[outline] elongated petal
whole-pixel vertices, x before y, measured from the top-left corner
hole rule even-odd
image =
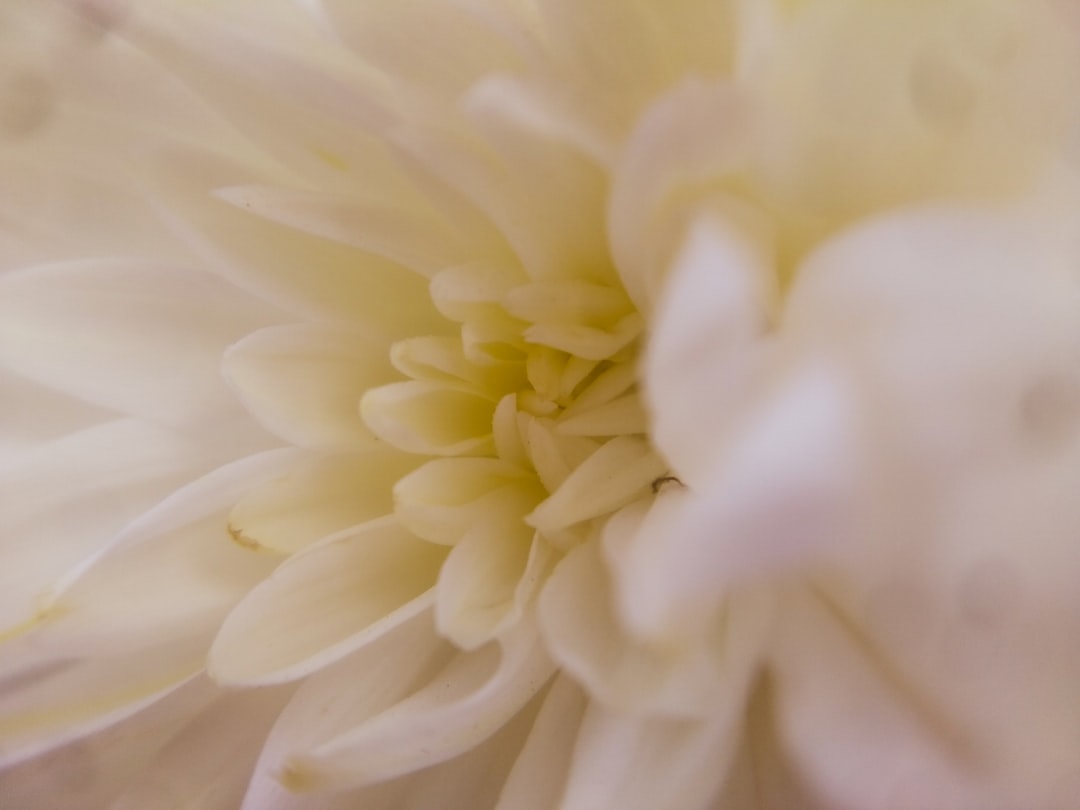
[[[681,721],[645,718],[612,712],[597,701],[591,702],[581,724],[565,793],[559,806],[563,810],[590,810],[601,807],[615,807],[638,810],[669,806],[697,810],[705,810],[719,791],[726,771],[735,754],[741,731],[742,696],[705,721]]]
[[[360,419],[358,403],[365,390],[390,381],[394,376],[387,359],[387,346],[382,342],[360,334],[305,324],[297,324],[258,331],[231,347],[224,359],[224,372],[248,408],[265,427],[284,439],[302,446],[340,450],[370,445],[373,438]]]
[[[0,361],[23,374],[86,401],[145,419],[190,430],[207,423],[222,426],[222,439],[244,425],[217,370],[223,347],[268,321],[268,309],[218,281],[185,269],[135,260],[88,260],[27,269],[6,274],[0,282]]]
[[[393,509],[391,488],[396,480],[416,467],[417,459],[384,446],[375,446],[356,453],[311,458],[283,476],[254,488],[237,501],[229,513],[228,528],[234,540],[242,545],[286,555],[299,551],[330,535],[385,515]]]
[[[527,741],[502,790],[496,810],[546,810],[558,806],[572,762],[575,741],[588,703],[586,695],[574,681],[565,675],[558,675],[554,679],[530,732]]]
[[[0,406],[0,466],[6,466],[14,462],[23,453],[48,442],[110,420],[112,413],[55,391],[12,372],[3,369],[0,373],[0,388],[4,393]]]
[[[211,651],[209,666],[214,677],[224,683],[257,685],[291,680],[316,670],[371,641],[430,606],[434,597],[433,586],[446,549],[418,540],[389,517],[333,537],[282,565],[266,582],[253,590],[225,621]]]
[[[31,631],[4,641],[4,656],[0,658],[0,676],[5,682],[0,710],[0,762],[18,760],[100,729],[129,716],[199,674],[209,642],[226,611],[273,567],[267,558],[235,546],[224,530],[227,506],[242,489],[281,473],[281,465],[292,453],[269,453],[233,464],[183,488],[129,524],[111,542],[58,581],[43,606],[41,619]]]
[[[440,633],[464,649],[473,649],[491,640],[519,620],[528,602],[546,577],[554,561],[555,551],[533,530],[520,521],[520,512],[515,517],[501,519],[483,516],[450,553],[440,573],[436,597],[436,618]]]
[[[311,234],[347,244],[382,257],[429,276],[441,269],[473,258],[449,229],[430,211],[418,204],[411,208],[393,209],[383,203],[313,192],[290,191],[270,186],[239,186],[220,190],[217,195],[232,204],[252,211],[266,218]]]
[[[360,412],[368,428],[380,438],[403,451],[428,455],[482,455],[492,444],[492,421],[495,403],[485,394],[462,385],[410,381],[390,384],[368,391],[361,400]]]
[[[105,810],[126,785],[151,763],[183,727],[214,701],[217,692],[206,679],[196,678],[133,715],[87,738],[73,741],[45,755],[4,770],[0,775],[0,802],[9,807],[24,808],[75,806],[89,810]]]
[[[553,666],[538,641],[533,623],[524,620],[504,637],[476,651],[459,654],[422,689],[374,718],[296,757],[290,762],[289,777],[296,784],[338,786],[359,785],[389,778],[458,756],[492,735],[528,703],[552,673]]]
[[[0,512],[0,590],[3,594],[0,626],[8,630],[23,622],[30,622],[42,607],[49,588],[73,566],[98,552],[129,522],[175,488],[214,464],[214,454],[192,446],[172,433],[131,420],[120,419],[40,446],[0,472],[0,489],[5,493]]]
[[[263,810],[268,807],[307,810],[310,804],[317,807],[320,799],[310,793],[297,794],[284,788],[281,783],[289,759],[368,720],[426,684],[445,664],[452,654],[450,646],[436,635],[428,612],[407,620],[395,629],[307,678],[284,709],[267,737],[243,806],[245,810]],[[356,806],[351,799],[347,807]]]
[[[430,542],[454,544],[479,522],[487,518],[507,519],[520,518],[521,511],[535,504],[542,495],[523,469],[498,459],[468,457],[449,459],[436,459],[425,464],[411,474],[399,479],[394,486],[395,514],[404,526]]]
[[[606,443],[572,472],[555,493],[541,504],[528,518],[530,524],[543,531],[556,531],[580,522],[618,509],[643,494],[655,479],[666,471],[664,463],[644,440],[634,437],[620,436]]]
[[[425,293],[425,279],[406,269],[347,246],[284,227],[211,195],[215,189],[259,180],[258,171],[204,153],[175,151],[159,154],[151,181],[151,192],[172,224],[216,270],[239,286],[249,289],[298,315],[319,317],[345,324],[362,322],[393,336],[439,331],[439,319]]]
[[[246,792],[252,768],[259,754],[261,741],[289,696],[287,688],[222,696],[179,732],[157,756],[153,763],[128,784],[111,806],[115,810],[139,810],[150,807],[170,807],[195,806],[209,810],[235,810]]]

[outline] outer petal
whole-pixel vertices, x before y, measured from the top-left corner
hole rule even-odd
[[[268,482],[253,489],[236,502],[229,514],[228,531],[239,544],[287,555],[301,550],[330,535],[378,518],[393,510],[391,488],[397,480],[417,466],[418,460],[381,444],[356,453],[311,458],[285,476]]]
[[[418,539],[389,517],[340,533],[284,563],[268,580],[249,594],[222,626],[210,654],[209,667],[215,678],[226,683],[256,685],[292,680],[320,668],[375,639],[430,606],[434,597],[433,586],[447,550]]]
[[[108,810],[113,800],[137,774],[152,763],[160,752],[183,727],[214,701],[216,690],[204,679],[195,679],[132,716],[88,738],[72,742],[45,755],[0,772],[0,803],[11,808],[76,807],[87,810]]]
[[[234,345],[225,356],[224,372],[248,408],[265,427],[284,439],[300,446],[341,450],[369,446],[374,439],[360,419],[358,403],[365,390],[388,382],[395,377],[387,358],[389,347],[383,342],[360,333],[306,324],[298,324],[261,330]]]
[[[172,433],[131,420],[120,420],[91,428],[45,444],[27,453],[0,471],[0,489],[5,495],[0,514],[0,591],[3,595],[0,616],[0,636],[23,622],[29,623],[43,606],[49,588],[73,566],[99,552],[125,524],[150,507],[159,498],[216,463],[215,453],[195,447]]]
[[[348,247],[273,223],[212,195],[216,189],[264,179],[249,168],[201,152],[163,152],[156,160],[151,192],[172,224],[217,271],[238,285],[301,315],[332,320],[345,325],[360,323],[391,336],[444,331],[441,318],[434,312],[423,278],[399,266]]]
[[[152,764],[127,785],[109,810],[141,810],[152,807],[196,807],[207,810],[235,810],[245,794],[252,769],[261,749],[263,740],[289,696],[289,689],[247,691],[221,697],[178,733],[158,755]]]
[[[94,404],[187,430],[213,425],[223,441],[235,436],[245,423],[217,370],[221,354],[229,343],[269,321],[267,308],[216,280],[191,270],[136,260],[95,260],[46,266],[8,273],[0,281],[0,363],[40,382]]]
[[[107,550],[82,564],[58,585],[33,631],[8,641],[0,668],[5,684],[0,709],[0,762],[16,761],[84,735],[131,715],[200,672],[208,643],[225,612],[272,568],[268,559],[237,547],[224,532],[226,505],[237,497],[237,490],[278,474],[291,454],[272,453],[234,464],[186,487],[128,525]]]
[[[565,675],[557,675],[553,681],[530,731],[526,742],[502,790],[496,810],[546,810],[558,806],[573,761],[574,745],[589,700],[574,681]]]
[[[496,643],[456,656],[423,688],[377,716],[291,759],[288,779],[298,786],[313,785],[339,786],[358,785],[387,779],[458,756],[491,736],[526,705],[552,674],[553,666],[538,639],[532,621],[523,621]]]

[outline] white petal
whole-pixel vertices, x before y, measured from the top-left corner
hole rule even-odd
[[[337,51],[327,39],[302,24],[304,19],[280,20],[281,8],[249,15],[239,20],[194,9],[160,4],[142,10],[125,30],[125,37],[166,66],[245,137],[243,143],[256,145],[320,189],[378,189],[377,196],[396,201],[410,199],[414,195],[380,143],[367,132],[371,129],[382,130],[394,119],[379,80]],[[405,107],[402,99],[395,99],[397,112]],[[260,182],[253,177],[238,182]],[[213,143],[229,143],[218,137]]]
[[[767,322],[770,270],[759,250],[729,222],[709,214],[695,221],[675,262],[655,318],[642,369],[645,398],[652,416],[650,435],[684,483],[696,486],[712,461],[710,454],[715,441],[702,441],[703,432],[722,437],[727,431],[760,359]]]
[[[620,604],[624,616],[637,633],[657,638],[694,624],[694,617],[709,617],[729,589],[822,556],[856,542],[860,502],[859,417],[847,382],[832,369],[822,365],[796,371],[752,418],[697,488],[673,492],[661,499],[665,512],[643,526],[620,564]]]
[[[555,659],[593,695],[607,705],[639,713],[661,713],[668,716],[704,717],[732,699],[732,689],[737,697],[763,641],[761,608],[748,599],[733,599],[722,621],[715,621],[705,634],[688,641],[678,638],[644,642],[627,633],[615,604],[611,578],[605,566],[599,540],[590,541],[570,551],[544,586],[540,600],[541,629]],[[606,532],[633,532],[635,523],[647,508],[632,506],[610,519]]]
[[[119,797],[110,806],[110,810],[141,810],[152,807],[196,807],[207,810],[235,810],[245,794],[252,769],[261,749],[263,740],[288,697],[288,690],[251,691],[221,697],[171,740],[150,765],[127,784]]]
[[[502,790],[496,810],[547,810],[558,806],[572,762],[575,740],[589,700],[573,680],[564,675],[557,675],[554,680],[522,750]]]
[[[705,810],[719,791],[734,755],[740,734],[743,702],[741,697],[705,721],[683,721],[643,718],[637,715],[619,715],[596,701],[591,702],[583,720],[575,748],[565,793],[559,806],[560,810],[589,810],[618,807],[622,810],[651,810],[658,807],[676,807],[691,810]]]
[[[773,670],[778,699],[776,714],[783,746],[790,751],[793,761],[827,806],[848,806],[877,810],[901,806],[935,806],[968,810],[1021,806],[996,800],[991,774],[978,774],[978,740],[965,739],[933,703],[913,691],[900,670],[894,670],[856,630],[815,598],[799,594],[787,605],[786,620],[775,654]]]
[[[468,750],[492,735],[526,705],[552,674],[553,668],[530,621],[523,621],[501,639],[476,651],[459,654],[422,689],[374,718],[292,759],[289,775],[299,784],[312,783],[330,786],[360,785],[389,778],[446,760]]]
[[[492,446],[492,422],[495,403],[483,393],[461,385],[411,381],[390,384],[368,391],[361,399],[360,412],[368,428],[380,438],[403,451],[428,455],[481,455]]]
[[[523,522],[519,513],[503,518],[482,516],[450,553],[440,573],[436,596],[436,619],[440,633],[464,649],[473,649],[491,640],[519,620],[523,613],[525,606],[545,578],[554,560],[554,550]]]
[[[394,487],[395,513],[402,524],[431,543],[454,544],[479,521],[489,518],[518,518],[542,497],[528,474],[520,468],[497,459],[467,457],[429,461],[412,473],[398,480]]]
[[[445,331],[427,293],[425,279],[409,270],[351,248],[273,223],[211,195],[215,189],[260,180],[252,169],[202,153],[177,151],[160,153],[155,160],[151,191],[168,220],[209,263],[211,267],[231,281],[299,315],[333,320],[345,326],[361,324],[366,328],[392,336]]]
[[[0,371],[0,390],[4,394],[0,401],[0,466],[5,466],[15,461],[21,454],[45,443],[110,420],[110,412],[54,391],[5,369]]]
[[[394,630],[306,679],[281,714],[268,736],[243,805],[244,810],[263,810],[267,808],[301,810],[320,806],[318,798],[310,793],[297,794],[284,788],[280,782],[289,759],[368,720],[424,685],[446,662],[452,654],[451,649],[434,631],[429,614],[422,614],[407,621]],[[345,807],[354,808],[357,802],[351,799]]]
[[[0,679],[4,694],[0,699],[0,767],[6,767],[104,729],[147,708],[197,676],[201,666],[201,650],[191,644],[178,641],[162,646],[148,646],[135,655],[108,656],[99,654],[96,659],[76,661],[60,658],[51,663],[29,668],[19,676]],[[13,649],[8,643],[4,654],[30,661],[37,652],[31,648]]]
[[[598,407],[578,412],[568,417],[564,414],[556,423],[556,429],[561,433],[569,435],[599,436],[614,436],[630,434],[643,434],[649,432],[649,420],[638,395],[634,393],[614,400]]]
[[[378,445],[357,453],[313,458],[281,478],[269,481],[247,493],[235,504],[229,514],[228,529],[234,540],[240,544],[281,554],[290,554],[307,547],[329,535],[388,514],[393,508],[391,489],[397,480],[415,467],[418,459]]]
[[[131,651],[174,637],[179,644],[193,637],[202,638],[213,632],[226,611],[255,583],[266,577],[275,561],[242,548],[231,540],[226,529],[227,504],[237,497],[234,493],[281,474],[281,463],[290,457],[274,453],[233,464],[182,489],[131,523],[104,548],[58,580],[42,610],[41,626],[34,634],[32,645],[43,654],[92,655],[98,650],[112,654]]]
[[[213,454],[195,447],[171,433],[130,420],[112,422],[42,445],[0,471],[0,488],[5,494],[0,510],[0,626],[0,635],[23,622],[31,622],[44,603],[49,587],[73,566],[100,551],[123,526],[182,483],[212,467],[216,460]]]
[[[342,533],[284,562],[268,580],[250,592],[222,625],[210,654],[209,669],[217,680],[233,684],[258,685],[296,679],[324,666],[371,641],[430,606],[434,597],[433,586],[446,552],[440,547],[417,539],[388,517]]]
[[[651,317],[662,290],[669,262],[684,234],[684,230],[705,208],[738,214],[743,225],[749,211],[727,196],[715,191],[703,199],[702,190],[714,182],[718,188],[746,166],[752,136],[748,103],[728,82],[684,78],[682,83],[654,101],[637,122],[614,171],[608,219],[612,252],[624,287],[640,312]]]
[[[221,619],[246,591],[268,574],[271,566],[267,558],[236,547],[224,530],[227,505],[237,497],[236,490],[281,473],[279,465],[293,454],[272,453],[234,464],[187,486],[127,526],[104,551],[83,563],[57,584],[34,630],[7,641],[0,667],[6,680],[0,712],[3,758],[21,758],[103,727],[134,712],[193,677],[202,669],[206,649]]]
[[[0,806],[16,808],[77,807],[89,810],[107,810],[113,798],[145,768],[152,763],[159,752],[183,727],[213,701],[216,690],[204,679],[196,679],[129,717],[87,738],[74,741],[42,756],[0,772]]]
[[[389,382],[395,376],[387,359],[388,345],[353,332],[305,324],[269,328],[254,333],[230,348],[224,359],[224,372],[248,408],[265,427],[284,439],[302,446],[340,450],[369,446],[374,440],[359,416],[359,399],[367,389]]]
[[[623,436],[611,439],[573,471],[555,492],[528,517],[529,523],[542,531],[557,531],[579,522],[611,512],[625,505],[645,492],[653,481],[666,472],[666,465],[655,454],[647,442],[639,438]]]
[[[332,21],[336,32],[367,61],[371,62],[403,84],[419,86],[435,97],[453,99],[482,76],[492,72],[516,71],[521,66],[520,57],[510,40],[496,28],[498,9],[459,3],[444,3],[427,0],[402,0],[391,5],[375,2],[331,0],[322,0],[321,5]]]
[[[238,186],[217,191],[217,196],[235,205],[252,211],[268,219],[314,235],[346,244],[397,263],[428,276],[445,267],[461,263],[471,256],[451,231],[427,209],[418,204],[410,208],[392,208],[382,203],[308,191],[296,191],[269,186]]]
[[[27,376],[92,403],[157,422],[192,430],[218,429],[223,439],[244,424],[217,368],[226,345],[267,322],[267,309],[218,281],[194,271],[136,260],[102,260],[59,264],[8,273],[0,281],[0,362]]]
[[[684,74],[714,75],[725,70],[734,45],[727,32],[732,31],[730,4],[703,3],[699,0],[678,0],[665,4],[664,14],[654,14],[649,6],[610,0],[582,4],[567,0],[552,0],[539,5],[541,27],[550,37],[550,45],[557,72],[557,86],[552,90],[576,117],[614,144],[619,144],[644,104]],[[603,45],[598,39],[597,32],[604,32]]]

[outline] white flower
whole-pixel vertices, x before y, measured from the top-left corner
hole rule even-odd
[[[0,805],[16,807],[471,808],[1068,808],[1080,789],[1078,544],[1080,299],[1075,92],[1080,55],[1069,4],[1039,1],[681,0],[661,6],[615,0],[437,0],[116,4],[24,1],[5,8],[0,95],[0,385],[0,764]]]

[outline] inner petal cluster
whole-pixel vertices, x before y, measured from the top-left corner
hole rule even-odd
[[[399,481],[394,489],[395,515],[411,532],[433,543],[459,546],[449,557],[443,580],[468,576],[470,567],[498,571],[505,610],[492,610],[491,633],[516,613],[555,556],[587,539],[592,522],[647,494],[667,469],[646,438],[646,417],[638,394],[636,356],[643,320],[621,288],[582,279],[529,281],[514,270],[475,264],[443,269],[431,282],[432,299],[440,312],[459,326],[457,335],[417,336],[394,343],[389,361],[406,379],[368,390],[361,400],[361,414],[368,428],[380,439],[405,452],[435,457]],[[444,627],[452,639],[469,647],[488,639],[489,634]]]

